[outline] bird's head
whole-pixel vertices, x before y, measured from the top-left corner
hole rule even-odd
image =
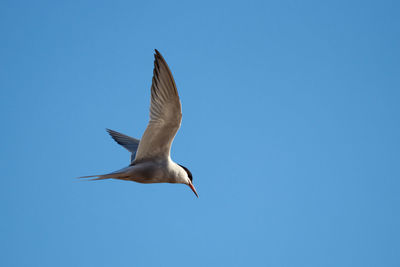
[[[187,174],[187,178],[185,184],[187,184],[192,190],[197,197],[198,197],[198,195],[196,191],[195,187],[194,187],[192,182],[193,178],[192,174],[185,166],[179,165],[179,166],[183,168],[183,169],[186,173]]]

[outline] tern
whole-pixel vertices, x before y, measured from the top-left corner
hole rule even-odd
[[[88,178],[97,177],[91,180],[115,179],[131,181],[142,183],[176,183],[185,184],[189,186],[197,197],[199,197],[192,182],[193,178],[191,173],[188,168],[176,163],[171,159],[170,154],[171,146],[174,138],[181,124],[182,117],[181,104],[176,85],[172,74],[163,56],[155,48],[153,76],[151,88],[150,119],[145,132],[140,140],[112,130],[107,129],[108,132],[115,141],[131,152],[131,162],[129,166],[107,174],[84,176],[79,178]]]

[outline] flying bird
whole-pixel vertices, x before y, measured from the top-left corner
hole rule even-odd
[[[90,180],[100,180],[112,178],[122,180],[133,181],[141,183],[179,183],[188,185],[198,198],[198,195],[192,181],[193,180],[191,172],[185,167],[174,162],[170,156],[171,145],[176,134],[181,125],[182,115],[180,98],[171,72],[165,60],[159,51],[155,50],[154,59],[154,66],[151,90],[150,119],[146,129],[140,141],[139,140],[115,131],[107,129],[108,132],[115,141],[131,152],[131,162],[129,166],[107,174],[84,176],[79,178],[88,178],[97,177]]]

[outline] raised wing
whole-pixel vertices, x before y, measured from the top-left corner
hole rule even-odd
[[[107,131],[114,140],[119,144],[132,153],[131,156],[131,163],[135,158],[137,149],[138,149],[139,144],[140,140],[123,134],[112,130],[110,129],[106,129]]]
[[[181,105],[177,89],[171,72],[167,64],[161,54],[156,49],[154,57],[155,57],[151,92],[150,120],[139,144],[135,160],[135,162],[142,161],[147,159],[164,158],[169,157],[172,143],[175,136],[180,126],[182,117]]]

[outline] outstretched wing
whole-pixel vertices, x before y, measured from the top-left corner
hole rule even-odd
[[[180,127],[182,116],[181,105],[177,89],[171,72],[167,64],[161,54],[156,49],[154,57],[155,57],[151,92],[150,120],[139,144],[135,160],[136,162],[148,159],[161,158],[169,157],[172,143],[177,132]]]
[[[131,156],[131,163],[135,158],[137,149],[138,149],[139,144],[140,140],[123,134],[112,130],[110,129],[106,129],[107,131],[114,140],[119,144],[132,153]]]

